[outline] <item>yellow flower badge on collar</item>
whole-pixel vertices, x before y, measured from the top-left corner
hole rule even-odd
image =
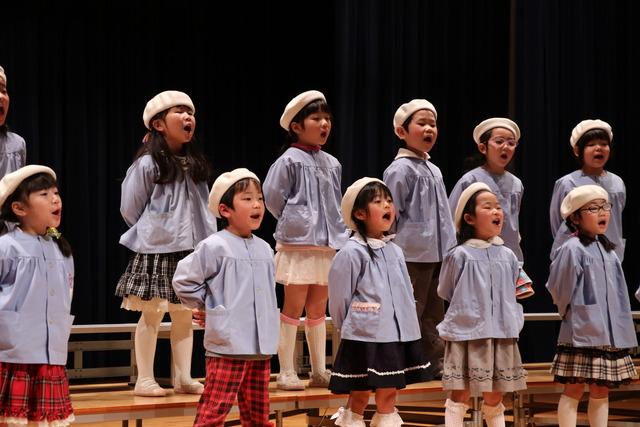
[[[48,227],[46,231],[46,235],[53,238],[58,239],[61,237],[61,233],[58,231],[56,227]]]

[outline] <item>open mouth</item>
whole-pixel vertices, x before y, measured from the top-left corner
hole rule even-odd
[[[255,220],[260,219],[261,215],[258,213],[256,214],[254,214],[250,215],[251,218]]]
[[[432,143],[433,141],[433,136],[431,135],[427,135],[429,136],[426,136],[423,140],[428,143]]]
[[[593,156],[594,160],[602,160],[604,159],[604,155],[600,154],[597,154]]]
[[[387,212],[389,213],[385,213],[382,218],[387,221],[391,219],[391,213]]]
[[[607,221],[605,220],[600,220],[599,222],[598,220],[598,225],[602,227],[606,226],[607,225]]]
[[[186,125],[184,128],[185,131],[187,132],[191,132],[193,128],[192,125],[188,124],[190,125]]]
[[[50,213],[52,213],[52,215],[57,216],[59,216],[61,213],[61,209],[58,209],[56,210]]]
[[[492,223],[497,226],[499,226],[501,224],[501,220],[497,218],[493,220]]]
[[[327,138],[328,134],[326,131],[322,131],[320,134],[320,135],[323,139],[326,138]]]

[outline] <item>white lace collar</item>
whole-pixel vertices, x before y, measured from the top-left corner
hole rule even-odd
[[[395,237],[395,234],[387,235],[381,239],[377,239],[368,237],[366,242],[360,233],[355,232],[350,239],[355,241],[365,246],[367,245],[373,249],[378,249],[383,247],[391,240]]]
[[[402,157],[416,158],[422,160],[428,160],[430,159],[430,155],[426,152],[424,153],[424,157],[419,155],[411,150],[404,148],[400,148],[395,158],[394,159],[404,158]]]
[[[504,242],[499,236],[495,236],[488,240],[484,240],[472,238],[464,242],[464,245],[482,249],[487,248],[493,245],[499,246],[504,244]]]

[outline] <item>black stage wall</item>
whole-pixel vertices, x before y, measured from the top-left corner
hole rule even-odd
[[[555,310],[545,287],[551,241],[547,208],[555,179],[577,168],[568,143],[571,128],[583,118],[602,118],[613,125],[614,149],[608,168],[624,178],[629,199],[624,214],[627,243],[625,269],[631,294],[638,285],[637,255],[640,244],[636,133],[639,85],[638,41],[638,2],[476,0],[462,1],[361,1],[339,0],[320,2],[265,1],[252,4],[230,2],[223,7],[202,2],[97,0],[83,7],[65,1],[3,5],[0,33],[0,65],[5,67],[12,100],[8,124],[28,141],[28,162],[51,165],[58,173],[64,204],[63,230],[75,249],[76,285],[73,308],[77,324],[135,322],[139,316],[122,310],[112,292],[130,254],[117,242],[126,227],[119,214],[120,184],[144,133],[141,115],[147,100],[161,90],[176,89],[189,93],[196,104],[197,134],[217,173],[244,165],[263,178],[285,139],[278,121],[285,104],[302,90],[317,89],[325,93],[336,117],[328,150],[343,163],[343,188],[361,176],[380,176],[398,148],[391,124],[395,108],[413,98],[428,98],[438,109],[439,138],[431,158],[442,170],[449,191],[464,170],[463,160],[476,150],[470,134],[478,121],[501,114],[515,118],[524,133],[512,168],[525,184],[521,226],[527,270],[534,279],[537,295],[522,303],[528,313]],[[521,348],[527,361],[551,360],[557,330],[550,324],[527,324],[521,338]],[[268,217],[258,235],[270,241],[275,221]]]

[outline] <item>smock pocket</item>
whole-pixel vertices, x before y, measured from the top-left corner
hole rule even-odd
[[[51,326],[50,332],[51,336],[51,349],[56,352],[64,354],[68,352],[68,343],[71,331],[71,327],[75,316],[66,313],[55,315],[55,321]]]
[[[13,348],[16,345],[15,338],[18,335],[17,330],[19,314],[13,311],[0,311],[0,350],[5,350]]]
[[[432,241],[434,228],[433,227],[433,221],[426,218],[424,222],[404,223],[398,232],[394,242],[402,248],[406,258],[408,259],[420,257],[426,253],[433,251],[435,253],[439,253],[439,249],[434,246],[433,248],[427,243]]]
[[[312,224],[312,220],[309,209],[307,205],[286,205],[284,209],[280,220],[278,223],[278,227],[277,234],[281,235],[284,239],[284,241],[289,241],[307,236],[308,228]]]
[[[204,340],[205,342],[205,348],[208,343],[218,346],[228,346],[230,338],[229,323],[229,313],[224,306],[219,305],[214,308],[206,310],[206,324]]]
[[[177,226],[174,212],[170,212],[156,213],[148,211],[138,220],[138,231],[145,243],[154,246],[156,245],[161,246],[168,245],[174,242],[176,235],[179,235],[181,227]]]
[[[573,340],[575,345],[593,345],[591,338],[605,337],[607,335],[604,329],[604,320],[601,312],[599,306],[594,304],[595,305],[572,305],[570,309],[572,314]]]
[[[371,302],[352,302],[349,311],[348,318],[345,323],[349,325],[353,334],[359,338],[371,338],[375,337],[378,330],[380,318],[379,318],[380,304]]]
[[[484,320],[480,315],[478,308],[474,306],[464,305],[457,305],[449,307],[446,317],[449,317],[453,321],[460,332],[468,333],[469,332],[478,329],[484,325]],[[449,311],[451,311],[451,315],[449,316]]]

